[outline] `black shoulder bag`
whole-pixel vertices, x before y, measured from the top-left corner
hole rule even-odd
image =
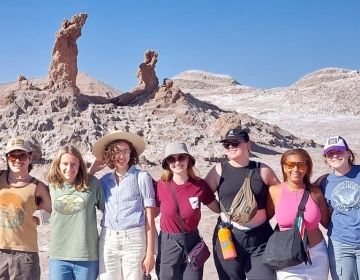
[[[181,230],[184,236],[184,246],[186,258],[186,261],[192,270],[194,271],[198,270],[203,267],[206,261],[210,256],[210,252],[205,242],[201,239],[201,241],[195,245],[193,249],[189,252],[188,251],[186,243],[186,236],[185,234],[183,221],[181,215],[178,201],[176,193],[174,187],[172,183],[170,183],[170,189],[174,199],[177,210],[179,223],[181,228]]]
[[[276,230],[269,239],[262,257],[262,264],[274,270],[282,270],[282,269],[300,264],[304,262],[306,263],[312,264],[308,248],[308,238],[303,219],[304,219],[304,214],[305,206],[309,196],[309,192],[305,190],[300,203],[298,207],[298,211],[291,229],[290,230],[282,231]]]

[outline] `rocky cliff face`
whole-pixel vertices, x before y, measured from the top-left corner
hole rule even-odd
[[[220,107],[225,110],[233,110],[250,115],[263,121],[280,127],[301,138],[310,139],[322,144],[328,136],[340,134],[347,138],[355,150],[360,148],[360,141],[358,134],[360,127],[360,75],[358,71],[334,68],[326,68],[309,74],[303,77],[291,86],[264,90],[245,87],[238,84],[232,85],[234,81],[231,77],[221,76],[203,72],[196,75],[197,79],[193,78],[192,71],[181,73],[173,78],[174,82],[183,92],[187,92],[202,100],[207,101]],[[208,83],[216,79],[217,83]]]
[[[94,142],[100,137],[110,131],[116,129],[135,132],[146,139],[147,147],[141,161],[151,166],[159,164],[162,158],[166,142],[177,140],[186,141],[201,165],[217,160],[223,156],[223,149],[218,142],[229,128],[241,124],[249,129],[251,138],[258,144],[253,146],[253,152],[268,154],[277,154],[286,148],[295,147],[316,147],[314,142],[299,139],[276,126],[270,125],[247,115],[221,109],[211,104],[195,98],[190,94],[185,94],[175,87],[168,84],[160,88],[151,99],[136,105],[128,106],[117,106],[113,103],[105,102],[106,98],[99,99],[94,96],[82,94],[68,95],[57,91],[52,93],[42,90],[19,90],[7,92],[0,92],[2,102],[0,104],[0,150],[4,147],[8,139],[16,135],[22,135],[28,138],[34,143],[41,147],[43,160],[50,160],[59,146],[71,142],[78,146],[90,161],[92,157],[91,149]]]

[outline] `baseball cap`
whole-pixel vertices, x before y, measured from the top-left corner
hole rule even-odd
[[[226,133],[224,137],[220,142],[222,142],[234,140],[243,140],[246,142],[250,141],[249,140],[249,136],[248,132],[241,128],[235,128],[231,129]]]
[[[7,154],[12,151],[17,150],[21,150],[26,152],[29,153],[33,150],[32,149],[29,143],[29,142],[22,138],[14,138],[8,141],[5,152]]]
[[[329,151],[333,150],[340,151],[344,151],[349,149],[348,145],[345,140],[345,139],[340,136],[334,136],[327,138],[324,147],[323,155],[326,155]]]

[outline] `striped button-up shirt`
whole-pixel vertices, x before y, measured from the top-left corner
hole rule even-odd
[[[101,178],[105,200],[105,211],[101,223],[101,225],[113,230],[124,230],[139,227],[145,225],[144,207],[155,207],[156,205],[155,196],[152,177],[147,172],[138,170],[133,164],[129,169],[120,182],[117,184],[114,172],[108,173]]]

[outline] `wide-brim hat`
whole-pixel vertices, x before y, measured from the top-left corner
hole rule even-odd
[[[10,153],[11,151],[20,150],[30,153],[32,150],[32,149],[28,141],[22,138],[13,138],[12,140],[11,138],[7,144],[5,151],[6,154]]]
[[[116,130],[117,131],[113,131],[106,135],[98,139],[95,143],[93,147],[93,153],[96,158],[100,160],[103,160],[104,150],[105,152],[105,147],[110,143],[116,140],[125,140],[131,143],[135,149],[138,156],[144,151],[145,147],[145,143],[141,137],[135,134],[128,132],[124,132]]]
[[[175,142],[174,142],[167,144],[167,145],[165,149],[165,156],[163,160],[162,161],[162,165],[163,169],[166,169],[168,165],[167,161],[166,160],[169,156],[179,154],[187,154],[189,157],[193,166],[195,165],[195,159],[188,151],[187,147],[185,143]]]

